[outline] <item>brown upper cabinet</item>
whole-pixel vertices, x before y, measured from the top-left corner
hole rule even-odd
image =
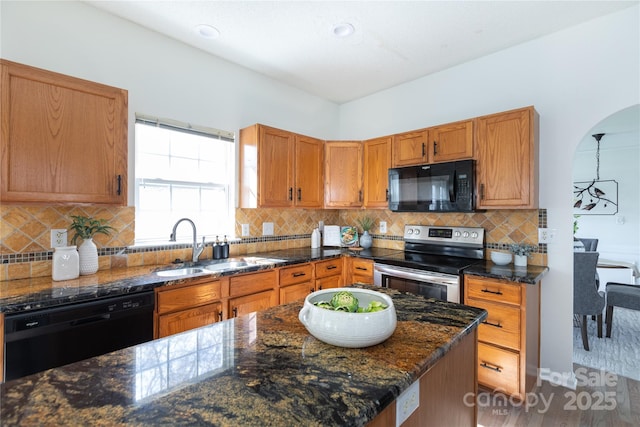
[[[362,142],[358,141],[329,141],[325,143],[325,208],[360,208],[363,204],[362,175],[363,177],[363,158],[362,154],[363,146]]]
[[[127,205],[127,154],[128,92],[124,90],[0,59],[1,75],[1,118],[2,129],[0,133],[1,169],[0,202],[52,202]]]
[[[474,158],[473,145],[473,120],[467,120],[429,128],[429,163],[432,163]]]
[[[423,164],[428,162],[428,130],[424,129],[394,135],[393,144],[393,167],[399,167]]]
[[[494,209],[498,208],[509,209],[519,208],[524,209],[534,209],[538,207],[538,115],[533,107],[518,109],[477,118],[477,158],[476,169],[478,196],[476,207],[480,209]]]
[[[323,201],[323,141],[321,140],[262,125],[258,124],[240,130],[240,208],[269,207],[290,207],[321,208]]]
[[[363,183],[364,189],[364,208],[388,208],[388,170],[391,166],[392,141],[394,137],[388,136],[364,141],[364,179]]]
[[[473,158],[474,154],[473,133],[473,120],[462,121],[394,135],[393,146],[393,167],[399,167]]]

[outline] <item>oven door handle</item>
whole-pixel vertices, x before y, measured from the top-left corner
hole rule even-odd
[[[459,283],[459,279],[458,276],[444,277],[430,273],[426,271],[412,270],[405,269],[378,264],[374,264],[374,270],[400,278],[414,280],[424,282],[428,282],[446,285],[455,285]]]

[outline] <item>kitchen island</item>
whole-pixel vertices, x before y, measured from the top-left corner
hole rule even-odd
[[[0,386],[0,425],[231,425],[235,426],[390,425],[395,424],[395,399],[419,379],[421,409],[434,402],[441,412],[475,426],[474,394],[476,390],[476,328],[487,317],[484,310],[378,288],[392,296],[398,316],[398,328],[388,340],[376,346],[362,349],[346,349],[325,344],[312,337],[298,320],[301,301],[272,308],[8,382]],[[407,421],[407,425],[426,425],[420,408]],[[445,424],[432,413],[430,419],[436,426]]]

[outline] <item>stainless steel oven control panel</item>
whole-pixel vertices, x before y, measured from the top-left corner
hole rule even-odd
[[[418,225],[405,225],[404,234],[404,239],[408,241],[430,243],[446,243],[454,246],[459,244],[468,245],[477,245],[482,246],[484,242],[484,229],[480,227],[450,227]]]

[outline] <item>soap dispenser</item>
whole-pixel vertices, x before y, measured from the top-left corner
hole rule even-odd
[[[229,244],[227,239],[227,235],[224,235],[224,239],[222,245],[222,258],[226,259],[229,258]]]
[[[221,259],[222,257],[222,245],[219,239],[219,236],[216,236],[216,238],[215,242],[213,246],[213,258],[216,259]]]

